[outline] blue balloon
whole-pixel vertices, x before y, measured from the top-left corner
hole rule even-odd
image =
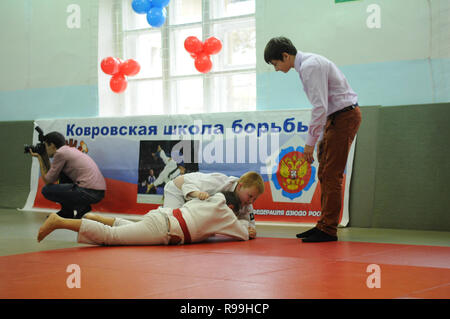
[[[139,14],[143,14],[147,13],[151,9],[152,5],[150,0],[133,0],[132,3],[132,7],[135,12]]]
[[[166,10],[165,8],[157,7],[152,7],[148,13],[147,14],[147,20],[150,25],[154,27],[159,27],[163,25],[166,19]]]
[[[151,0],[152,4],[152,6],[160,7],[161,8],[165,7],[169,4],[170,0]]]

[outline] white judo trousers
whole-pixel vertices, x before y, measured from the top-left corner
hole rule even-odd
[[[145,215],[141,221],[135,222],[130,221],[117,217],[112,227],[89,219],[83,219],[78,234],[78,242],[83,243],[101,245],[168,245],[172,236],[182,239],[180,243],[184,243],[185,238],[185,234],[178,220],[173,214],[173,209],[160,207],[151,211]],[[219,193],[204,201],[196,199],[190,201],[180,208],[183,217],[187,227],[192,242],[197,242],[202,241],[215,234],[223,234],[241,240],[248,240],[248,222],[245,220],[238,220],[231,209],[226,205],[224,194]]]
[[[101,245],[168,245],[171,235],[177,234],[182,235],[181,229],[178,224],[178,232],[177,229],[177,221],[173,216],[171,217],[161,209],[157,209],[146,214],[141,221],[135,222],[120,218],[116,218],[113,227],[88,219],[82,219],[82,221],[78,235],[78,242],[81,243]],[[169,219],[173,219],[172,224],[173,233],[172,234],[169,225]]]

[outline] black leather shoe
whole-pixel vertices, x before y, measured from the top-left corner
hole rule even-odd
[[[307,231],[297,234],[296,235],[297,238],[305,238],[310,236],[315,233],[315,232],[319,230],[315,227]]]
[[[317,242],[323,242],[336,241],[338,240],[337,236],[333,236],[326,233],[318,229],[317,230],[314,234],[306,238],[303,238],[302,241],[306,243]]]

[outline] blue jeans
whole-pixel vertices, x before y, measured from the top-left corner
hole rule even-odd
[[[97,190],[80,187],[75,184],[49,184],[43,187],[42,192],[43,196],[47,199],[54,202],[60,203],[63,217],[73,217],[73,211],[77,209],[77,218],[79,218],[86,213],[91,210],[90,204],[99,203],[104,197],[105,191],[101,190]]]

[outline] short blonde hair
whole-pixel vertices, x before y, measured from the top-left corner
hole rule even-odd
[[[247,188],[252,187],[256,187],[259,193],[260,194],[264,193],[265,186],[264,185],[264,181],[260,174],[257,174],[259,173],[252,171],[248,171],[250,172],[245,173],[239,178],[238,183],[240,183],[243,187]]]

